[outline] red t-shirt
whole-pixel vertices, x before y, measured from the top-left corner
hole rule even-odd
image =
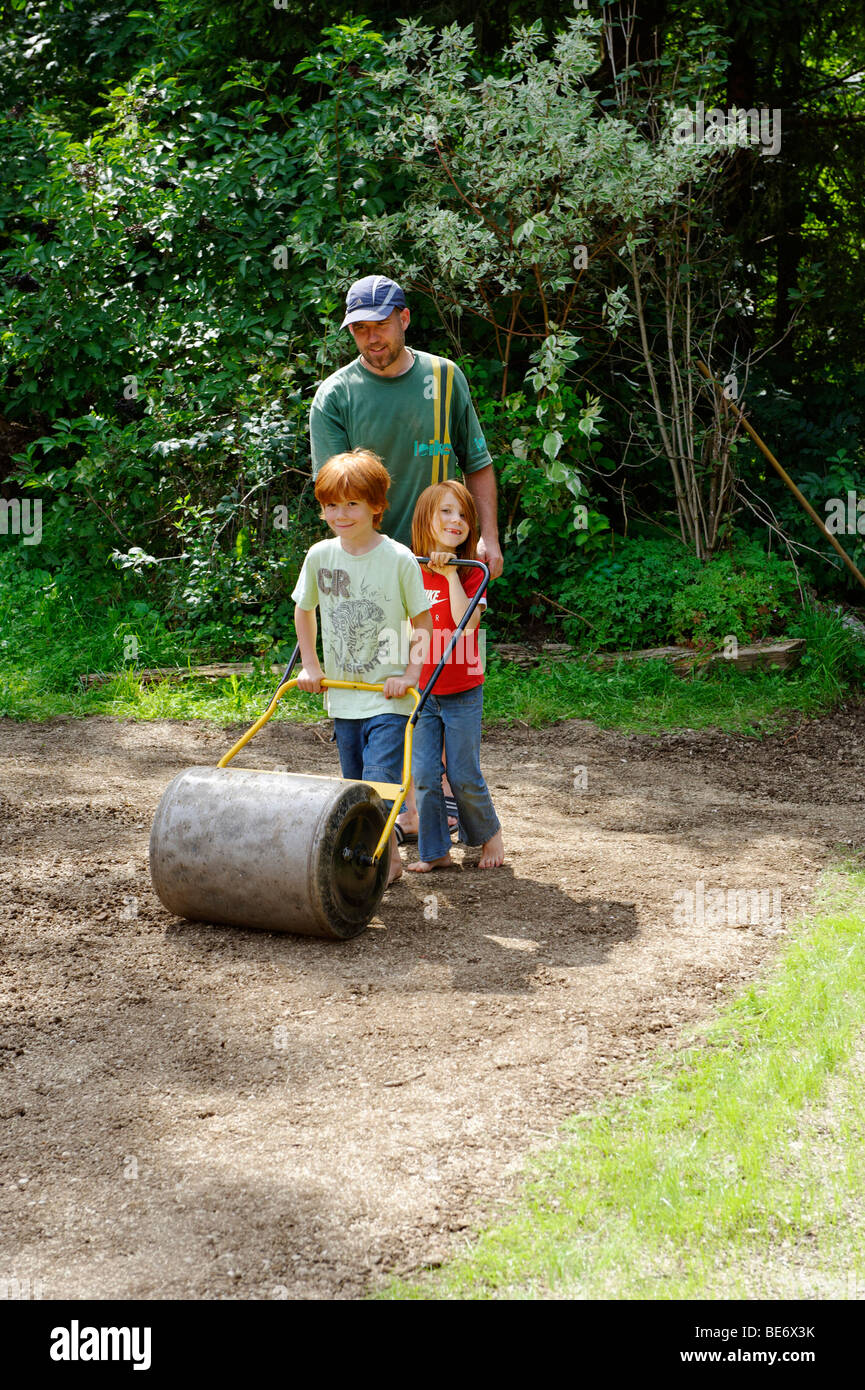
[[[457,626],[451,609],[449,584],[446,577],[429,571],[422,565],[421,570],[424,586],[433,596],[430,610],[433,623],[432,660],[424,666],[420,679],[420,689],[426,687]],[[461,692],[482,684],[484,677],[478,650],[478,628],[461,633],[456,646],[434,686],[434,693],[443,695]],[[474,568],[460,571],[460,580],[467,597],[472,598],[483,582],[483,571]]]

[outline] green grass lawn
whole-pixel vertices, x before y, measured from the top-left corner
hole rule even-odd
[[[615,1299],[846,1298],[865,1295],[865,1046],[865,873],[849,865],[825,878],[815,917],[800,924],[772,970],[732,1003],[682,1051],[648,1068],[635,1093],[568,1122],[565,1140],[534,1162],[532,1175],[510,1218],[483,1233],[460,1258],[411,1282],[395,1282],[380,1296],[396,1299],[598,1298]]]
[[[120,600],[112,589],[79,594],[69,576],[13,570],[8,557],[0,556],[0,689],[0,716],[37,720],[59,715],[106,715],[130,719],[199,718],[225,722],[252,721],[268,702],[276,682],[269,665],[286,660],[294,643],[293,632],[260,659],[260,673],[249,677],[142,684],[135,671],[146,666],[190,666],[211,660],[252,659],[255,651],[243,642],[242,622],[236,631],[170,627],[157,604],[141,598]],[[835,618],[817,612],[802,619],[809,650],[801,666],[791,672],[743,674],[721,664],[681,679],[664,662],[623,663],[615,670],[599,671],[582,661],[524,670],[491,659],[485,690],[485,718],[488,725],[518,720],[535,727],[566,718],[585,718],[605,727],[647,732],[686,727],[759,734],[779,727],[791,719],[823,713],[860,688],[865,656]],[[322,718],[321,700],[292,694],[283,701],[276,717],[312,721]],[[85,690],[77,679],[84,673],[119,673],[105,685]]]
[[[759,733],[778,728],[798,713],[813,716],[832,706],[819,679],[780,673],[738,674],[725,669],[694,680],[679,678],[657,661],[637,668],[623,664],[615,671],[594,672],[581,662],[527,671],[493,661],[485,688],[485,721],[487,726],[519,720],[533,727],[568,718],[590,719],[602,727],[651,733],[674,728],[719,728],[727,731]],[[222,722],[253,720],[268,703],[278,679],[267,669],[254,676],[142,683],[131,668],[97,689],[51,689],[25,670],[0,667],[0,716],[37,720],[59,715],[106,715],[137,720],[202,718]],[[290,692],[282,701],[275,717],[314,722],[323,717],[320,698]]]

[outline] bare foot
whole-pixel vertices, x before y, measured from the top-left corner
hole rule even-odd
[[[481,856],[477,867],[483,869],[495,868],[501,866],[504,860],[504,850],[502,833],[500,829],[493,837],[482,846]]]
[[[431,861],[426,861],[420,860],[406,866],[409,872],[426,873],[436,869],[442,869],[450,867],[456,867],[448,852],[445,856]]]

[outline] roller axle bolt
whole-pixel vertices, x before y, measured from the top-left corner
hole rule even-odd
[[[371,867],[374,862],[373,857],[358,849],[353,850],[347,846],[342,849],[341,855],[342,859],[348,863],[354,862],[363,867]]]

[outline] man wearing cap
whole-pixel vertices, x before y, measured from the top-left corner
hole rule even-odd
[[[348,293],[343,328],[349,327],[360,356],[328,377],[317,389],[309,415],[314,476],[331,456],[358,447],[370,448],[382,457],[392,478],[384,527],[387,534],[411,548],[411,521],[418,496],[429,485],[455,477],[459,469],[477,507],[482,533],[477,555],[488,564],[493,579],[502,573],[503,563],[498,538],[495,479],[492,463],[463,372],[449,359],[407,347],[404,338],[411,316],[401,287],[387,277],[370,275],[354,283]]]

